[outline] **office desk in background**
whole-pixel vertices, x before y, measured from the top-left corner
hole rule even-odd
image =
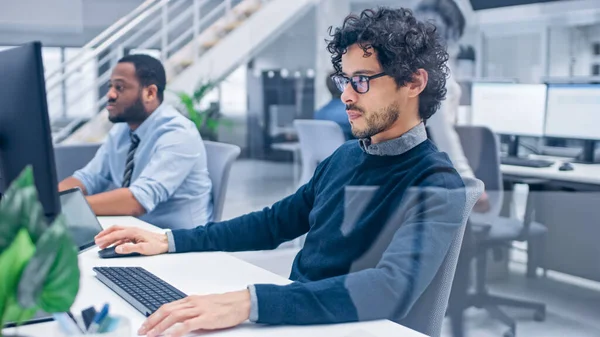
[[[516,181],[519,178],[530,178],[543,179],[555,183],[564,185],[565,187],[572,186],[577,189],[579,187],[584,190],[595,189],[600,189],[600,164],[582,164],[574,163],[566,158],[562,158],[543,156],[530,156],[534,159],[543,159],[550,160],[555,162],[552,166],[544,168],[526,167],[507,165],[501,165],[502,174],[507,178],[514,178]],[[571,171],[561,171],[558,169],[563,162],[570,162],[575,169]]]
[[[131,336],[137,336],[137,330],[145,320],[144,316],[95,278],[92,268],[98,266],[139,266],[148,270],[188,295],[220,293],[244,289],[250,284],[256,283],[287,284],[291,281],[234,257],[226,253],[217,252],[203,253],[165,254],[157,256],[124,258],[103,260],[98,257],[98,248],[95,247],[79,255],[79,263],[81,271],[81,284],[79,293],[73,306],[73,312],[77,312],[91,305],[99,307],[108,302],[112,313],[128,317],[132,324]],[[391,336],[414,337],[423,337],[424,335],[402,326],[388,320],[331,325],[299,326],[266,326],[247,322],[236,328],[209,334],[213,336],[249,337],[253,336],[270,337],[293,336],[330,337],[383,337]],[[56,336],[57,322],[44,323],[19,327],[17,332],[26,336],[37,337]],[[131,217],[98,217],[104,229],[116,224],[126,226],[132,226],[159,232],[162,230]],[[13,333],[15,329],[7,329],[3,332],[7,334]]]
[[[541,259],[539,267],[600,282],[600,266],[597,262],[597,258],[600,254],[600,246],[597,241],[600,236],[600,207],[600,164],[584,164],[572,163],[574,170],[570,171],[559,171],[558,167],[565,161],[569,161],[562,158],[539,156],[533,158],[546,159],[556,161],[553,166],[545,168],[536,168],[505,165],[501,166],[505,183],[505,189],[511,190],[513,184],[521,183],[530,179],[539,179],[536,191],[532,192],[531,205],[535,211],[535,220],[543,224],[548,228],[548,232],[544,240],[540,255]],[[510,193],[505,193],[505,205],[510,204]],[[529,269],[529,276],[534,276],[534,269],[532,265]]]

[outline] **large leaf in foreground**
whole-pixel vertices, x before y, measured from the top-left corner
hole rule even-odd
[[[80,275],[77,256],[78,250],[71,237],[66,226],[64,216],[60,215],[50,227],[45,231],[36,244],[36,251],[23,272],[18,291],[18,301],[24,308],[39,307],[48,313],[68,311],[76,296],[79,288]]]

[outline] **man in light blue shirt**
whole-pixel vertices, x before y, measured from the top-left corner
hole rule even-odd
[[[212,219],[211,181],[208,175],[206,154],[203,142],[194,124],[171,106],[162,103],[166,79],[165,72],[161,62],[147,55],[130,55],[121,59],[113,71],[107,96],[109,120],[116,124],[109,133],[106,140],[89,164],[59,184],[60,191],[79,186],[87,196],[87,200],[97,215],[124,215],[135,216],[158,227],[175,229],[190,228],[204,224]]]
[[[351,125],[346,112],[346,106],[340,98],[342,93],[337,88],[331,77],[331,73],[326,80],[326,85],[332,96],[332,99],[320,109],[315,112],[314,119],[321,120],[329,120],[338,124],[342,129],[346,140],[354,139],[351,129]]]

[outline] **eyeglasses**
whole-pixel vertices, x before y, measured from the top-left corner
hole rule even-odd
[[[343,92],[348,83],[350,83],[352,87],[357,93],[362,94],[367,93],[370,88],[370,80],[378,78],[387,75],[383,72],[373,75],[369,76],[365,75],[356,75],[349,78],[343,75],[337,74],[331,77],[340,92]]]

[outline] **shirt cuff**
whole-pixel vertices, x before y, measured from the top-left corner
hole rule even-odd
[[[72,177],[80,181],[85,189],[87,195],[91,195],[95,194],[95,192],[91,183],[90,179],[88,179],[88,176],[83,174],[78,171],[77,171],[72,174]]]
[[[168,245],[168,253],[175,253],[176,251],[175,241],[171,230],[168,230],[164,233],[167,235]]]
[[[130,191],[138,202],[144,209],[148,213],[152,212],[156,206],[156,202],[154,201],[153,196],[150,192],[148,188],[142,187],[136,184],[132,184],[129,188]]]
[[[254,285],[250,285],[246,288],[248,288],[250,294],[251,300],[251,304],[249,320],[251,322],[256,323],[258,320],[259,311],[258,310],[258,301],[255,287]]]

